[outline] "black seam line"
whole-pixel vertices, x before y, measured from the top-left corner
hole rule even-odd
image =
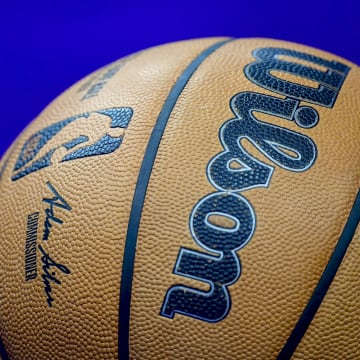
[[[121,359],[129,359],[129,330],[130,316],[131,294],[137,238],[143,206],[145,199],[148,184],[153,166],[161,139],[169,118],[178,99],[189,80],[193,74],[204,60],[219,48],[234,39],[226,39],[228,40],[218,42],[206,49],[190,63],[176,82],[170,92],[165,102],[154,127],[146,149],[140,170],[133,198],[132,206],[129,219],[125,246],[120,288],[119,311],[118,338],[118,354]]]
[[[0,339],[0,355],[2,358],[2,360],[9,360],[9,358],[4,345],[1,338]]]
[[[323,300],[340,266],[353,237],[360,220],[360,190],[358,190],[357,196],[342,233],[337,243],[325,269],[310,299],[287,341],[278,356],[277,360],[281,360],[290,359],[308,328]]]

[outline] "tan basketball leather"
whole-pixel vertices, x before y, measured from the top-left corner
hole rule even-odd
[[[157,151],[147,189],[138,232],[132,284],[129,341],[130,359],[276,359],[311,297],[347,221],[360,185],[360,69],[355,65],[334,55],[301,45],[266,39],[242,39],[227,42],[203,60],[186,83],[171,112]],[[136,184],[150,137],[170,92],[188,66],[205,50],[227,38],[211,38],[169,44],[144,51],[104,67],[77,83],[51,103],[18,137],[1,161],[0,198],[0,257],[2,261],[0,276],[0,333],[10,359],[116,359],[124,353],[118,347],[119,299],[124,250]],[[209,284],[173,273],[180,247],[205,252],[193,239],[189,227],[189,217],[199,200],[217,191],[209,181],[206,170],[210,160],[224,150],[219,138],[219,131],[225,122],[236,117],[229,104],[236,94],[246,91],[269,95],[282,99],[286,97],[254,84],[244,74],[244,67],[254,61],[253,50],[266,47],[291,49],[347,65],[350,69],[332,108],[310,104],[319,113],[319,122],[312,128],[301,128],[295,122],[255,111],[257,119],[308,136],[317,146],[317,157],[313,165],[304,172],[293,172],[274,164],[249,141],[244,141],[244,148],[257,159],[275,167],[269,185],[237,192],[254,207],[256,226],[251,240],[237,252],[241,263],[241,276],[228,288],[231,298],[231,310],[222,321],[211,323],[176,313],[173,319],[160,315],[167,290],[177,284],[205,291],[209,291]],[[294,353],[293,359],[360,359],[360,234],[358,228],[332,283],[314,318]],[[32,135],[53,124],[87,112],[91,114],[67,125],[46,143],[31,163],[54,149],[50,165],[16,179],[11,178],[21,170],[14,170],[25,143]],[[54,260],[72,271],[68,274],[52,268],[61,284],[51,283],[52,307],[47,304],[48,294],[45,289],[42,253],[37,249],[37,278],[25,280],[25,252],[29,216],[38,212],[37,245],[41,245]],[[118,139],[123,134],[121,146],[111,153],[62,162],[66,155],[85,144],[60,146],[82,136],[88,136],[87,144],[92,144],[106,134]],[[110,119],[97,111],[114,107],[132,108],[133,115],[126,129],[109,127]],[[42,200],[54,197],[47,182],[66,200],[71,210],[55,207],[53,215],[63,222],[50,221],[51,227],[45,226],[50,203]],[[273,75],[314,88],[319,84],[301,77],[279,72]],[[34,138],[34,146],[22,157],[29,159],[39,139]],[[311,64],[315,68],[325,72],[324,66]],[[48,240],[43,240],[45,227],[49,233]]]

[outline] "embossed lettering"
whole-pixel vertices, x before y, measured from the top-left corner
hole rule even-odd
[[[253,62],[245,67],[245,74],[253,83],[258,85],[273,92],[301,100],[327,107],[333,107],[335,101],[338,93],[349,70],[349,67],[337,61],[330,61],[310,54],[288,49],[268,47],[254,50],[253,55],[258,61]],[[302,85],[281,79],[272,74],[271,71],[278,71],[291,74],[311,80],[320,84],[318,88]],[[313,67],[282,59],[281,56],[285,56],[290,57],[326,67],[328,70],[324,72]]]

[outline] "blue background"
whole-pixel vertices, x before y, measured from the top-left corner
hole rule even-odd
[[[190,38],[213,36],[256,37],[268,37],[298,42],[329,51],[360,64],[360,9],[357,1],[293,0],[286,1],[258,0],[248,1],[240,0],[196,1],[150,1],[113,0],[91,1],[48,0],[44,1],[10,1],[0,7],[0,64],[1,68],[0,125],[0,156],[28,123],[55,97],[76,81],[96,69],[127,54],[155,45]]]

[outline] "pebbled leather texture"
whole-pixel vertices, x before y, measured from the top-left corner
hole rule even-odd
[[[358,66],[331,54],[301,45],[268,39],[243,39],[226,42],[202,59],[177,95],[164,126],[146,184],[138,183],[148,145],[165,104],[170,104],[169,95],[194,60],[211,47],[228,38],[210,38],[168,44],[143,51],[104,67],[75,84],[51,103],[17,138],[0,163],[0,257],[2,261],[0,276],[0,334],[10,359],[126,359],[127,349],[118,348],[119,329],[124,324],[126,311],[120,312],[122,274],[128,270],[123,268],[125,246],[129,238],[128,225],[137,206],[142,207],[137,232],[131,283],[128,343],[130,359],[276,359],[304,310],[318,283],[346,224],[360,186],[360,70]],[[243,190],[221,189],[226,171],[235,171],[250,165],[230,161],[227,168],[215,167],[213,179],[209,171],[212,160],[230,148],[224,136],[225,123],[240,116],[230,99],[242,92],[251,92],[283,99],[289,98],[250,81],[244,69],[255,60],[253,50],[268,47],[295,50],[350,67],[331,107],[300,100],[298,106],[308,106],[316,110],[319,122],[308,128],[299,126],[295,121],[258,110],[251,112],[263,125],[267,135],[275,137],[289,130],[298,134],[309,149],[301,155],[282,147],[282,158],[307,159],[311,165],[301,170],[291,171],[280,161],[270,159],[270,142],[243,137],[233,141],[247,153],[272,169],[271,178],[265,186],[249,186]],[[167,292],[176,285],[206,293],[211,291],[211,283],[175,272],[180,249],[206,254],[211,264],[226,254],[214,248],[223,245],[217,237],[206,249],[194,238],[209,239],[196,226],[192,216],[206,216],[200,211],[196,213],[196,204],[209,195],[221,192],[243,203],[238,227],[246,222],[245,208],[253,215],[253,229],[247,229],[250,238],[231,252],[239,271],[234,282],[226,285],[230,306],[222,320],[212,322],[177,312],[171,317],[161,314]],[[360,234],[358,228],[318,310],[293,354],[292,359],[360,359],[360,277]],[[236,217],[220,216],[215,210],[207,218],[208,229],[235,229]],[[317,90],[319,83],[279,69],[271,72],[273,76]],[[303,59],[278,55],[282,59],[309,66],[322,72],[341,73]],[[207,270],[207,264],[187,269],[197,274]],[[133,198],[136,191],[144,191],[143,203]],[[311,111],[303,114],[305,123],[314,116]],[[232,264],[218,271],[226,277]],[[187,303],[180,301],[171,305],[185,308]],[[239,132],[252,130],[244,125],[237,128]],[[296,149],[292,135],[287,135]],[[194,308],[202,306],[194,300]]]

